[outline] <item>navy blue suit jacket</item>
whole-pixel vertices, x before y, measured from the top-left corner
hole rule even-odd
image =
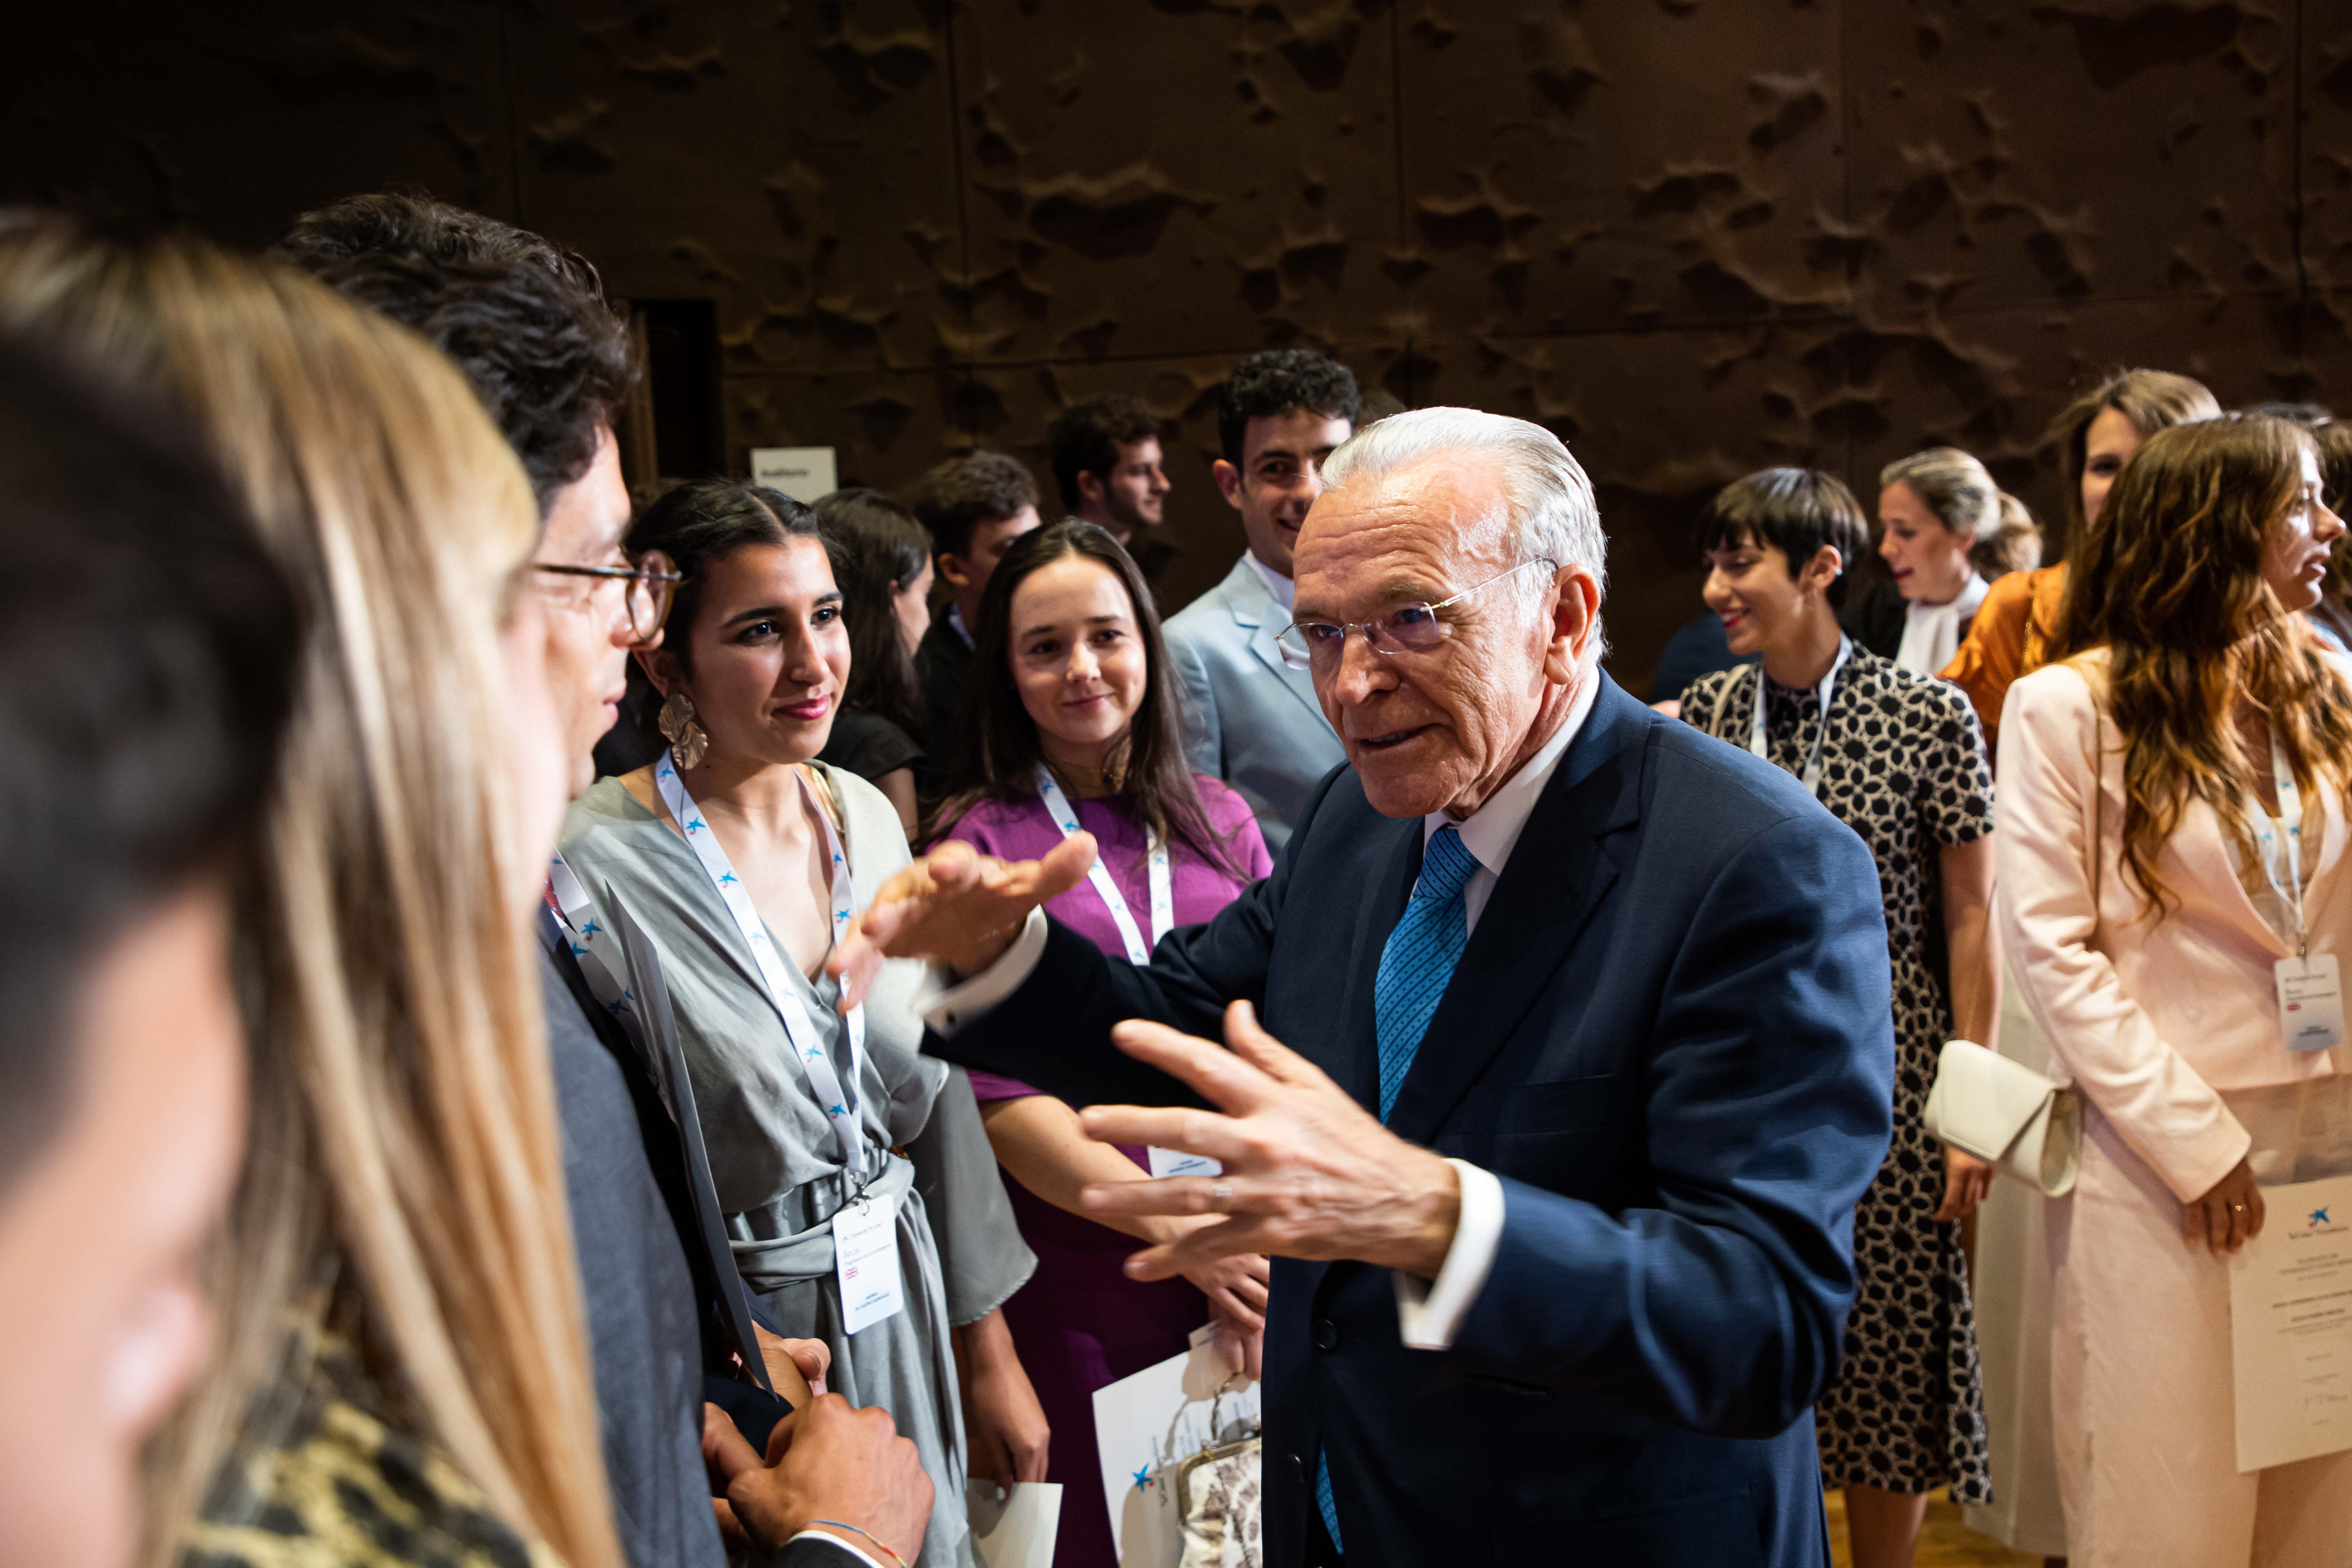
[[[1496,1172],[1505,1187],[1506,1224],[1491,1274],[1447,1352],[1404,1350],[1389,1272],[1359,1264],[1276,1260],[1265,1360],[1267,1561],[1283,1568],[1302,1563],[1317,1451],[1326,1451],[1351,1566],[1504,1560],[1692,1565],[1817,1564],[1828,1561],[1811,1405],[1836,1363],[1851,1291],[1853,1208],[1888,1149],[1893,1065],[1889,969],[1877,877],[1866,847],[1780,770],[1640,705],[1604,678],[1592,710],[1527,823],[1405,1080],[1389,1124],[1402,1136]],[[1084,1102],[1171,1103],[1190,1095],[1106,1044],[1113,1022],[1143,1016],[1213,1039],[1229,1000],[1251,999],[1271,1034],[1314,1060],[1367,1107],[1376,1103],[1373,975],[1420,868],[1423,824],[1382,818],[1344,768],[1327,778],[1271,875],[1208,923],[1170,933],[1147,970],[1115,961],[1058,925],[1033,977],[1005,1005],[927,1048]]]

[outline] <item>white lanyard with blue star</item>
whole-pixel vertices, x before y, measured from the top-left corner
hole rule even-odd
[[[1819,721],[1810,755],[1800,779],[1809,792],[1818,795],[1823,767],[1824,748],[1837,677],[1853,653],[1852,640],[1842,634],[1836,658],[1818,686],[1817,699]],[[1749,750],[1758,758],[1769,761],[1767,735],[1767,679],[1759,663],[1754,703]]]
[[[1151,923],[1150,941],[1147,943],[1124,898],[1098,854],[1088,871],[1088,879],[1107,906],[1118,931],[1129,962],[1139,966],[1150,963],[1152,949],[1173,927],[1171,864],[1168,845],[1154,832],[1148,840],[1148,879]],[[1038,795],[1066,839],[1081,831],[1076,813],[1047,767],[1041,763],[1036,771]]]
[[[861,1128],[855,1099],[846,1092],[830,1054],[824,1048],[822,1031],[786,977],[785,962],[703,815],[679,776],[672,752],[666,751],[655,768],[656,784],[665,804],[743,936],[772,1005],[782,1022],[819,1105],[832,1125],[852,1187],[864,1187],[872,1157]],[[800,784],[830,858],[831,931],[836,942],[845,931],[852,914],[850,880],[844,847],[828,812],[816,798],[804,770],[799,772]],[[852,1080],[861,1073],[864,1060],[865,1020],[862,1005],[846,1015]]]
[[[2271,731],[2271,757],[2279,807],[2277,817],[2258,810],[2252,814],[2261,825],[2257,831],[2265,878],[2295,921],[2297,955],[2274,963],[2283,1042],[2290,1051],[2323,1051],[2342,1043],[2345,1035],[2336,955],[2330,953],[2310,956],[2301,868],[2300,843],[2303,816],[2301,795],[2275,726]]]
[[[1150,964],[1153,947],[1173,928],[1171,861],[1168,844],[1155,832],[1148,839],[1147,868],[1151,928],[1149,943],[1099,854],[1088,869],[1088,879],[1108,909],[1130,963],[1139,966]],[[1223,1173],[1220,1162],[1179,1151],[1151,1147],[1147,1150],[1150,1172],[1156,1178],[1178,1175],[1214,1175]],[[1066,840],[1080,831],[1076,814],[1047,767],[1041,763],[1036,772],[1037,793]]]
[[[757,1348],[756,1329],[730,1252],[695,1110],[690,1082],[675,1035],[643,1010],[624,977],[630,970],[625,943],[599,921],[585,888],[560,853],[551,858],[546,890],[549,910],[597,1003],[610,1013],[641,1055],[665,1110],[679,1131],[682,1160],[721,1310],[747,1376],[760,1387],[774,1391]]]
[[[647,1061],[650,1074],[674,1122],[680,1120],[674,1091],[656,1053],[636,1026],[634,995],[624,978],[628,969],[616,938],[597,919],[589,894],[559,852],[551,861],[545,899],[595,999],[621,1023]]]

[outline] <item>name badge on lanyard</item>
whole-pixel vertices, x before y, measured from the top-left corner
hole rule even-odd
[[[709,826],[679,776],[673,753],[667,750],[654,770],[661,797],[740,932],[814,1095],[834,1132],[849,1187],[859,1192],[880,1167],[878,1152],[869,1147],[863,1133],[858,1103],[824,1045],[823,1028],[792,984],[775,944]],[[904,1304],[892,1204],[858,1198],[844,1205],[832,1219],[847,1332],[899,1311]],[[803,769],[797,778],[828,857],[832,936],[838,942],[852,918],[851,884],[843,841]],[[865,1021],[862,1005],[845,1019],[851,1086],[861,1080],[865,1056]],[[846,1317],[853,1289],[848,1268],[854,1257],[860,1268],[856,1291],[866,1303],[858,1321]]]
[[[1088,879],[1106,904],[1131,964],[1149,965],[1153,948],[1173,927],[1171,864],[1168,846],[1156,832],[1149,838],[1147,864],[1151,930],[1148,944],[1128,904],[1098,854],[1088,871]],[[1221,1163],[1201,1156],[1154,1147],[1147,1149],[1150,1173],[1155,1178],[1178,1175],[1213,1175],[1222,1173]],[[1037,771],[1037,792],[1065,839],[1080,831],[1076,813],[1049,770],[1041,764]]]
[[[2300,859],[2300,838],[2303,815],[2300,793],[2275,728],[2271,734],[2272,763],[2280,811],[2275,819],[2263,811],[2254,813],[2262,824],[2258,836],[2265,876],[2295,921],[2297,955],[2276,961],[2274,969],[2282,1042],[2289,1051],[2327,1051],[2344,1041],[2345,1029],[2337,957],[2333,953],[2309,954]]]
[[[1837,655],[1817,689],[1818,723],[1813,743],[1801,779],[1807,790],[1818,796],[1822,770],[1824,749],[1837,677],[1852,655],[1852,640],[1842,634]],[[1767,710],[1767,679],[1760,664],[1757,668],[1758,678],[1754,700],[1749,749],[1756,757],[1769,762],[1766,728]]]

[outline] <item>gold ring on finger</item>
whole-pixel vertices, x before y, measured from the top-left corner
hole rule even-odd
[[[1233,1189],[1229,1183],[1219,1181],[1213,1184],[1212,1195],[1215,1212],[1222,1214],[1229,1212],[1233,1195]]]

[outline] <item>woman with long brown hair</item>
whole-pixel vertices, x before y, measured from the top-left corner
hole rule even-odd
[[[61,219],[23,217],[0,226],[0,318],[37,328],[85,363],[163,393],[212,446],[295,588],[309,637],[290,742],[271,786],[259,878],[240,908],[253,1054],[250,1156],[208,1277],[226,1342],[154,1458],[150,1526],[152,1562],[405,1563],[544,1561],[620,1568],[599,1444],[526,911],[543,873],[562,789],[561,747],[545,700],[527,701],[537,596],[515,591],[538,521],[529,480],[458,373],[420,340],[288,269],[237,259],[190,237],[115,247]]]
[[[1975,1250],[1979,1341],[1983,1367],[1994,1500],[1967,1509],[1968,1524],[2021,1552],[2063,1558],[2066,1521],[2057,1489],[2048,1394],[2050,1296],[2041,1197],[2019,1184],[1997,1183],[1979,1213]],[[2064,407],[2052,421],[2047,439],[2057,450],[2065,501],[2066,540],[2078,544],[2101,517],[2107,494],[2141,443],[2162,429],[2220,416],[2220,405],[2200,382],[2169,373],[2132,368],[2112,374]],[[1994,580],[1958,653],[1940,673],[1969,694],[1997,763],[2002,704],[2012,681],[2049,660],[2069,576],[2063,563]],[[2035,1071],[2048,1071],[2051,1051],[2027,1006],[2009,958],[1997,1038],[1982,1042]]]
[[[941,814],[947,835],[1008,861],[1036,858],[1080,829],[1093,835],[1099,851],[1088,882],[1046,903],[1050,913],[1109,952],[1141,963],[1167,930],[1208,921],[1272,866],[1248,803],[1218,780],[1192,773],[1183,744],[1180,688],[1141,571],[1108,531],[1067,519],[1022,536],[997,564],[981,605],[950,795]],[[1101,1489],[1092,1403],[1095,1390],[1181,1352],[1215,1307],[1221,1331],[1246,1371],[1263,1327],[1267,1267],[1264,1258],[1225,1259],[1185,1279],[1130,1280],[1122,1267],[1139,1243],[1166,1243],[1211,1220],[1142,1218],[1105,1222],[1082,1208],[1086,1186],[1177,1172],[1165,1154],[1087,1140],[1071,1106],[1015,1079],[974,1072],[972,1085],[1024,1237],[1039,1257],[1037,1275],[1007,1302],[1004,1315],[1055,1434],[1047,1479],[1066,1484],[1055,1568],[1114,1568],[1118,1556]]]
[[[2334,961],[2352,945],[2345,785],[2352,760],[2352,665],[2320,649],[2305,621],[2344,524],[2325,505],[2310,437],[2278,419],[2236,416],[2158,433],[2133,458],[2076,548],[2059,637],[2073,656],[2022,679],[2009,692],[2000,766],[1999,920],[2032,1012],[2084,1102],[2084,1150],[2077,1186],[2047,1208],[2055,1299],[2052,1395],[2071,1560],[2095,1568],[2336,1563],[2352,1532],[2352,1453],[2240,1475],[2234,1459],[2228,1257],[2264,1226],[2250,1093],[2330,1077],[2334,1054],[2281,1014],[2278,965]]]

